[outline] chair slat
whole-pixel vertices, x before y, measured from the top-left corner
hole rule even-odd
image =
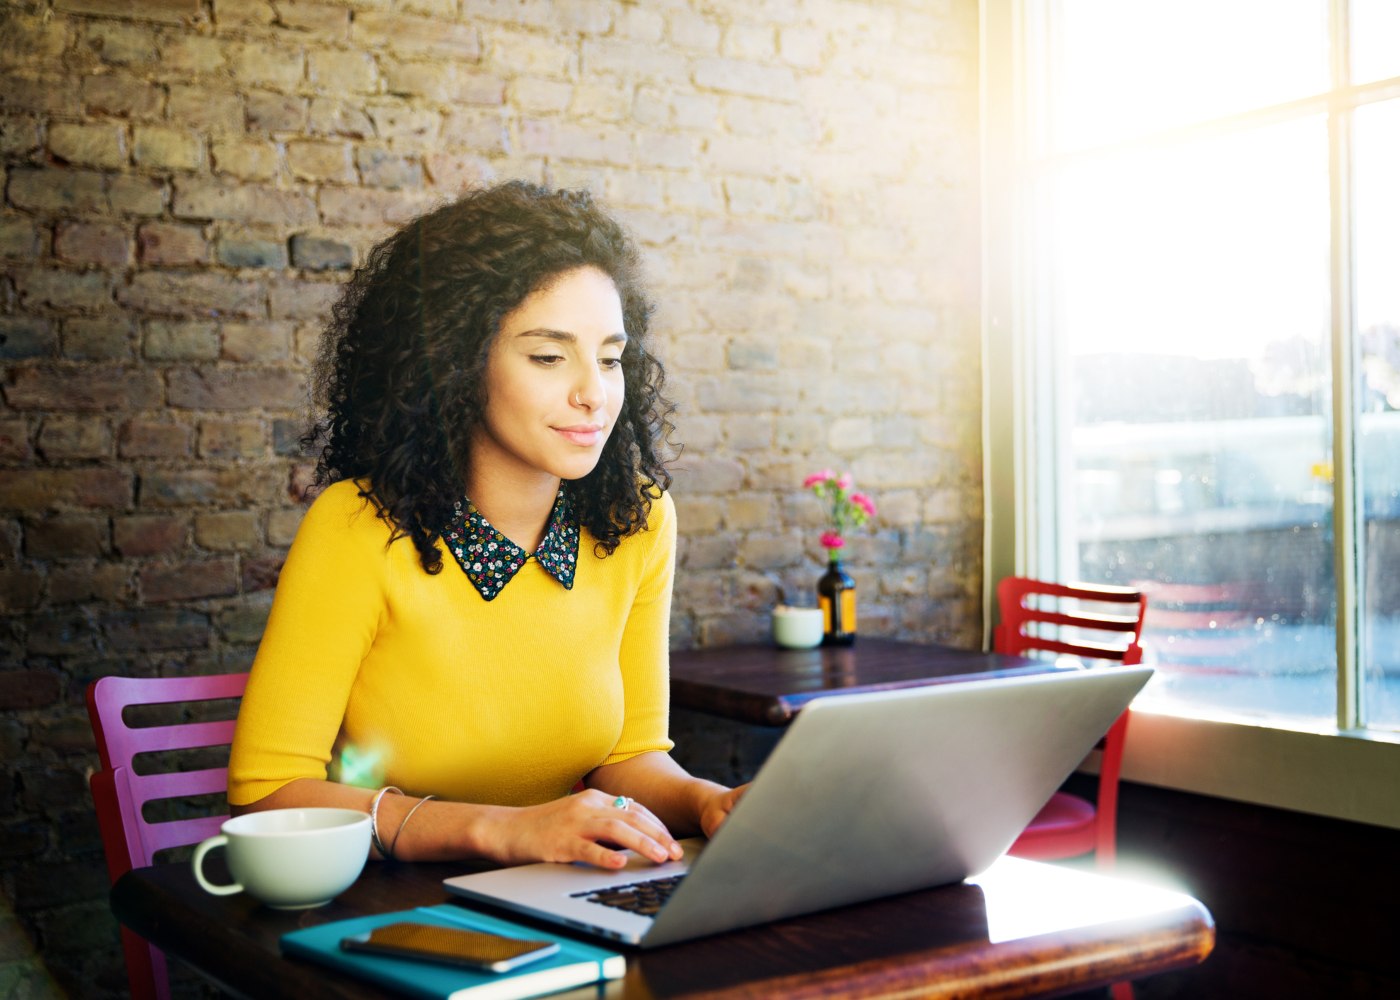
[[[146,824],[143,834],[149,853],[153,857],[157,852],[171,848],[189,846],[220,833],[221,826],[230,817],[226,814]]]
[[[127,759],[114,759],[115,764],[128,766],[137,754],[173,750],[231,745],[235,724],[233,720],[212,721],[181,723],[166,725],[129,728],[125,730],[119,743],[121,755]]]

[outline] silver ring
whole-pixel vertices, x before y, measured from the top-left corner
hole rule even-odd
[[[574,397],[574,401],[575,405],[582,406],[581,392],[576,392]]]
[[[626,811],[634,800],[628,796],[619,795],[614,800],[612,804],[615,808]]]

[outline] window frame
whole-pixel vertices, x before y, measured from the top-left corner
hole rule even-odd
[[[1355,483],[1356,409],[1360,349],[1352,314],[1350,131],[1352,110],[1365,104],[1400,97],[1400,76],[1353,87],[1347,77],[1347,0],[1330,0],[1332,86],[1327,93],[1172,132],[1185,135],[1277,115],[1328,114],[1331,223],[1331,326],[1334,555],[1337,585],[1337,703],[1335,725],[1303,729],[1296,720],[1247,720],[1205,710],[1188,716],[1153,708],[1135,709],[1123,765],[1123,778],[1176,789],[1400,828],[1400,797],[1393,795],[1400,775],[1400,734],[1359,726],[1362,650],[1359,545],[1363,520]],[[1054,539],[1037,530],[1037,511],[1056,505],[1053,449],[1036,448],[1062,425],[1050,384],[1057,375],[1044,315],[1038,313],[1036,243],[1041,239],[1029,131],[1041,75],[1028,40],[1046,29],[1046,0],[981,0],[980,13],[982,130],[983,420],[985,523],[984,619],[988,634],[995,618],[994,583],[1010,574],[1048,575],[1057,564]],[[1149,137],[1123,142],[1124,147],[1153,142]]]

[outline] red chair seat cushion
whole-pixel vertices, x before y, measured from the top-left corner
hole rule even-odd
[[[1046,860],[1073,856],[1094,850],[1096,837],[1096,815],[1094,806],[1083,798],[1058,791],[1047,803],[1009,849],[1010,854],[1031,860]]]

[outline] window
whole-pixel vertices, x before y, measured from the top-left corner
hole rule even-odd
[[[1400,730],[1400,484],[1400,7],[1389,0],[1186,0],[1167,6],[1136,0],[1025,0],[983,6],[987,184],[989,578],[1009,572],[1139,586],[1150,595],[1144,648],[1158,670],[1139,705],[1166,714],[1388,741]]]

